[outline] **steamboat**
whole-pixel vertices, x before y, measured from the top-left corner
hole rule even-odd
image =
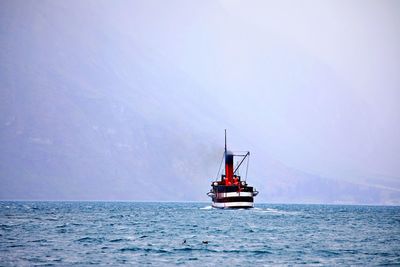
[[[225,147],[224,152],[216,179],[211,184],[211,189],[207,194],[212,200],[212,206],[216,208],[254,208],[254,198],[259,193],[256,189],[246,183],[250,153],[249,151],[234,153],[231,151],[227,150],[226,131],[225,129]],[[220,179],[218,179],[221,172],[221,168],[223,161],[225,164],[224,173],[221,174]],[[244,178],[239,174],[245,168],[245,174]],[[235,165],[234,163],[235,159],[239,159]]]

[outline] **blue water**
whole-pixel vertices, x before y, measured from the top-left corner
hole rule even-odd
[[[162,266],[166,265],[205,266],[297,264],[333,265],[337,264],[354,265],[400,265],[400,207],[321,205],[257,205],[253,210],[223,210],[213,209],[205,203],[146,203],[124,202],[0,202],[0,266],[47,265],[118,265],[122,264]]]

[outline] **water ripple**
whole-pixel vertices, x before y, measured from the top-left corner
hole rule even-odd
[[[128,264],[140,266],[144,265],[167,266],[179,264],[184,266],[273,265],[400,265],[400,207],[349,206],[331,205],[260,205],[250,210],[220,210],[201,203],[149,203],[107,202],[17,202],[5,201],[0,203],[0,266],[58,265],[56,266],[116,265]]]

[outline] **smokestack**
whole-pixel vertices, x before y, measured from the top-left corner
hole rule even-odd
[[[231,151],[226,151],[225,154],[225,169],[226,181],[226,185],[231,185],[233,182],[234,162],[233,158],[234,156]]]
[[[233,171],[234,173],[233,166],[233,153],[229,151],[227,151],[227,145],[226,128],[225,131],[225,178],[226,176],[225,184],[227,185],[231,185],[233,182]]]

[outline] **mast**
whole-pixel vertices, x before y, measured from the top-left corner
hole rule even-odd
[[[224,152],[226,156],[227,148],[227,143],[226,132],[226,128],[225,131],[225,149]]]

